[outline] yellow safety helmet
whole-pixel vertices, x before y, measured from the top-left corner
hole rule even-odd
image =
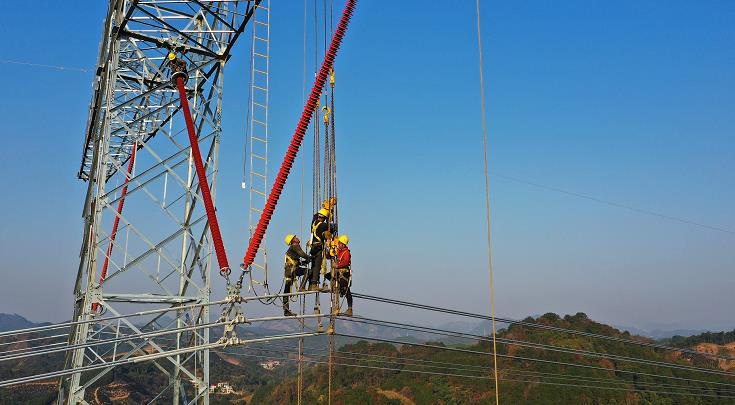
[[[345,245],[348,245],[349,241],[349,237],[346,235],[340,235],[337,239],[339,242]]]
[[[176,59],[176,54],[174,52],[170,52],[168,55],[168,59],[171,61],[174,61],[172,60]]]
[[[296,235],[294,234],[287,234],[284,240],[286,244],[286,245],[290,245],[294,238],[296,238]]]
[[[321,216],[328,217],[329,215],[329,211],[327,209],[322,208],[316,213],[319,215],[323,215]]]

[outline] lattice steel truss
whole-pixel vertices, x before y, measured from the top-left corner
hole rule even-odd
[[[211,246],[206,218],[190,156],[190,150],[176,90],[170,81],[170,67],[166,55],[172,50],[187,61],[188,79],[187,90],[211,188],[215,190],[221,121],[223,70],[235,42],[243,32],[260,1],[111,0],[103,31],[79,175],[88,185],[83,211],[84,235],[75,287],[74,321],[89,321],[72,327],[69,344],[77,348],[67,355],[66,368],[95,370],[76,373],[60,380],[59,404],[86,404],[85,391],[113,371],[116,361],[153,353],[163,355],[152,361],[150,380],[160,391],[154,402],[209,404],[209,351],[198,347],[209,344],[209,306],[180,310],[177,306],[209,303],[210,292]],[[98,319],[101,312],[111,315],[167,307],[172,311],[137,322],[124,318],[109,323]],[[156,337],[135,337],[149,330],[172,332]],[[116,219],[120,223],[117,232],[110,232]],[[113,336],[131,336],[121,342]],[[127,166],[135,149],[134,164]],[[100,370],[95,368],[106,363],[111,365]]]

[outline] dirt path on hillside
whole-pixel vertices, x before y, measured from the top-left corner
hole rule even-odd
[[[403,405],[416,405],[415,402],[396,391],[392,390],[383,390],[378,387],[377,392],[382,395],[389,399],[399,400]]]

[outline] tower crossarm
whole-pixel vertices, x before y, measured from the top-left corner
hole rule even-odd
[[[259,0],[206,2],[195,0],[191,1],[149,0],[126,1],[112,0],[105,24],[93,86],[93,93],[88,114],[85,137],[78,176],[82,181],[95,180],[93,175],[103,173],[109,178],[130,159],[130,147],[136,139],[144,141],[158,134],[175,111],[168,107],[175,105],[178,100],[175,88],[170,84],[168,67],[165,58],[169,51],[175,51],[183,55],[189,65],[190,75],[198,75],[197,88],[189,88],[188,92],[196,92],[216,74],[219,62],[228,59],[233,45],[251,18]],[[93,169],[100,157],[96,155],[95,140],[101,139],[105,131],[109,131],[109,158],[104,171]],[[104,119],[108,113],[113,119]]]

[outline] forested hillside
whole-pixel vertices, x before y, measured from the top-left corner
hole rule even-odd
[[[664,351],[623,342],[570,335],[566,333],[515,325],[499,333],[498,338],[544,344],[602,354],[597,357],[510,344],[498,344],[500,389],[504,404],[735,404],[735,387],[719,384],[735,384],[733,377],[690,370],[685,367],[718,368],[717,362],[704,356]],[[440,343],[394,345],[385,343],[360,342],[342,347],[332,360],[335,364],[332,376],[332,404],[493,404],[495,394],[492,373],[491,343],[484,341],[450,347]],[[653,344],[651,340],[638,337],[592,321],[582,313],[562,318],[552,313],[535,319],[525,319],[544,325],[572,329]],[[305,385],[302,403],[327,403],[329,375],[326,363],[308,367],[304,377]],[[296,381],[293,376],[277,385],[262,388],[252,399],[257,404],[296,403]],[[651,362],[667,362],[682,368],[666,367]]]
[[[733,332],[713,333],[658,342],[629,334],[591,320],[583,313],[571,316],[545,315],[499,330],[497,347],[501,398],[505,404],[724,404],[735,404],[735,364],[728,358],[735,358]],[[376,327],[348,328],[339,323],[337,333],[355,333],[376,338],[362,341],[338,336],[331,376],[331,404],[492,404],[495,398],[491,339],[467,334],[463,336],[398,332]],[[295,340],[275,343],[230,347],[210,352],[211,383],[227,383],[234,389],[232,394],[217,392],[211,395],[211,404],[297,404],[297,353]],[[106,375],[85,392],[89,404],[137,404],[150,402],[169,381],[151,378],[155,366],[152,362],[121,367]],[[325,404],[329,402],[329,383],[327,337],[319,336],[305,341],[302,404]],[[48,380],[0,389],[0,404],[51,404],[55,398],[56,382]],[[58,369],[63,366],[63,355],[58,354],[0,362],[0,378],[5,379]],[[2,341],[7,352],[27,350],[25,339],[44,339],[40,333],[15,336],[16,342]],[[194,391],[190,382],[184,384],[185,395],[191,400]],[[170,402],[171,390],[166,390],[156,401]],[[677,350],[664,350],[660,345],[677,346]],[[262,363],[269,360],[277,360],[269,368]],[[571,334],[560,329],[582,332]]]

